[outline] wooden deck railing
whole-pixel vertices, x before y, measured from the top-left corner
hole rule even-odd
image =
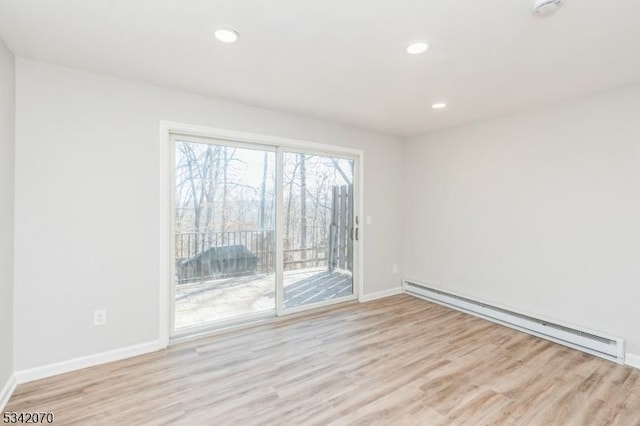
[[[239,245],[246,247],[253,255],[257,257],[257,271],[267,273],[272,271],[275,259],[274,255],[275,245],[275,231],[271,230],[252,230],[246,231],[211,232],[201,233],[190,232],[188,233],[176,233],[175,238],[176,261],[179,262],[185,260],[191,259],[214,247],[234,246]]]
[[[275,268],[275,230],[251,230],[246,231],[209,232],[203,233],[188,232],[175,234],[175,258],[178,276],[178,282],[190,282],[220,278],[237,274],[238,270],[229,271],[222,268],[201,267],[197,259],[204,256],[211,249],[233,246],[244,246],[255,258],[255,269],[250,272],[259,273],[272,273]],[[317,244],[311,247],[296,247],[284,249],[284,270],[292,270],[322,267],[328,266],[328,248],[326,244]],[[292,243],[286,242],[284,247],[288,247]]]

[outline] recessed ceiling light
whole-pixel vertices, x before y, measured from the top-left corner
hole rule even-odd
[[[416,54],[424,53],[429,47],[428,43],[424,41],[417,41],[408,45],[407,50],[406,48],[407,53],[415,55]]]
[[[236,31],[228,29],[219,29],[215,31],[214,36],[220,41],[226,43],[233,43],[237,41],[239,37],[239,35]]]
[[[433,110],[434,109],[442,109],[447,107],[446,103],[436,103],[432,105]]]
[[[565,0],[534,0],[532,11],[535,16],[541,17],[545,17],[550,15],[557,11],[563,4]]]

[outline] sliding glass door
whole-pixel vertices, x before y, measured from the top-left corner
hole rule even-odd
[[[283,152],[283,297],[282,304],[283,312],[299,310],[305,306],[321,306],[334,301],[352,297],[354,293],[353,279],[354,251],[354,160],[325,155],[319,155],[294,152]]]
[[[174,228],[175,268],[175,284],[174,329],[192,328],[215,322],[233,320],[265,312],[274,312],[275,305],[275,152],[214,143],[176,139],[175,144]]]
[[[173,318],[172,334],[183,334],[212,326],[290,313],[356,298],[355,274],[357,229],[355,220],[357,211],[356,158],[291,150],[281,147],[179,135],[172,137],[174,161],[173,204]]]

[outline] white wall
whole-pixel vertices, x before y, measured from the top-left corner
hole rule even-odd
[[[0,42],[0,391],[13,373],[13,289],[14,235],[14,145],[15,75],[14,56],[1,39]]]
[[[385,135],[31,61],[17,59],[16,139],[15,370],[23,370],[158,339],[159,219],[159,120],[168,120],[365,149],[365,215],[373,216],[373,224],[365,227],[365,293],[372,293],[396,287],[399,275],[391,275],[391,263],[403,264],[402,247],[405,252],[406,277],[506,306],[627,338],[629,351],[640,355],[640,311],[634,306],[640,295],[637,255],[640,251],[640,127],[636,124],[640,103],[640,85],[409,140],[403,157],[401,140]],[[0,123],[2,172],[0,221],[2,232],[0,336],[10,335],[11,301],[11,239],[12,204],[13,133],[11,100],[12,55],[1,53],[0,88],[2,102]],[[11,369],[11,348],[0,344],[0,381]],[[109,310],[109,324],[94,329],[91,314],[99,306]]]
[[[408,235],[405,247],[405,275],[415,280],[505,306],[626,338],[628,352],[640,354],[640,155],[640,85],[579,99],[549,107],[412,139],[406,147],[407,208],[406,220]]]
[[[401,262],[402,236],[397,227],[400,222],[402,163],[401,141],[396,138],[325,122],[265,110],[17,58],[16,218],[15,359],[17,371],[158,339],[160,210],[159,121],[168,120],[365,149],[365,214],[374,216],[374,223],[365,229],[365,294],[398,287],[400,275],[391,275],[391,264]],[[93,309],[104,306],[108,312],[108,325],[96,328],[92,324]]]

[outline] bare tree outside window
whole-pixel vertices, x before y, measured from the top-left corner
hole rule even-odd
[[[196,267],[194,262],[189,261],[214,247],[243,246],[257,258],[255,272],[271,272],[275,245],[275,219],[274,215],[275,193],[275,166],[273,153],[216,145],[177,141],[176,150],[175,224],[176,234],[176,260],[180,266],[177,271],[184,270],[178,281],[195,281],[220,275],[244,272],[237,269],[222,271]],[[284,185],[285,224],[284,228],[285,270],[302,269],[313,267],[331,266],[331,226],[338,209],[350,210],[350,199],[340,199],[350,197],[352,190],[353,161],[305,154],[286,154],[284,168]],[[346,262],[336,262],[347,270]],[[345,232],[353,225],[344,223]],[[347,241],[343,238],[341,244],[346,247]],[[193,275],[209,272],[213,275]],[[250,163],[252,171],[246,174]],[[198,270],[187,271],[189,266]]]

